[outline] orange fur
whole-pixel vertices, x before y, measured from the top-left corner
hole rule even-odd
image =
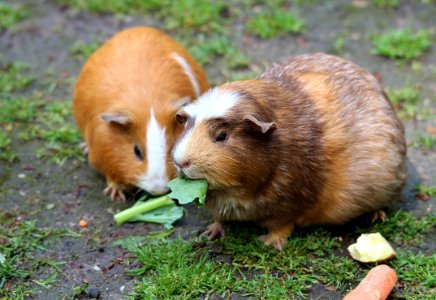
[[[77,81],[74,93],[74,115],[89,150],[89,163],[106,176],[108,184],[112,184],[121,191],[136,184],[139,175],[147,171],[147,160],[139,161],[133,154],[133,145],[139,145],[145,152],[147,125],[152,107],[157,121],[165,129],[169,154],[182,129],[174,120],[174,115],[180,105],[177,101],[187,96],[191,101],[197,96],[190,80],[181,67],[171,56],[174,52],[186,60],[196,77],[201,93],[208,88],[208,82],[201,68],[192,58],[186,50],[169,37],[156,29],[145,27],[138,27],[125,30],[115,35],[91,56],[84,66]],[[123,125],[103,121],[101,115],[105,113],[121,114],[129,119],[128,125]],[[175,170],[168,161],[168,176],[172,179],[175,175]]]

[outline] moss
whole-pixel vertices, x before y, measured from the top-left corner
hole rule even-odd
[[[373,39],[373,48],[371,53],[393,59],[405,59],[409,60],[418,58],[431,48],[431,35],[429,31],[425,30],[414,30],[410,28],[406,28],[404,29],[392,29],[380,35],[375,35]]]
[[[274,37],[281,36],[288,34],[293,34],[302,33],[305,28],[305,22],[301,19],[296,16],[293,12],[285,11],[280,8],[275,8],[270,11],[264,11],[251,17],[246,24],[246,28],[248,32],[261,38],[266,39]]]
[[[29,11],[24,7],[16,6],[8,5],[10,4],[0,2],[0,30],[5,29],[9,29],[13,28],[15,24],[25,19],[29,16]]]

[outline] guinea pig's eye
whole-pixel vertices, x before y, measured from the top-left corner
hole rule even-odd
[[[134,149],[134,153],[137,159],[142,161],[143,159],[144,161],[144,156],[140,148],[136,145],[135,144],[133,151]]]
[[[176,119],[177,123],[181,124],[182,125],[186,123],[187,121],[187,115],[183,113],[179,112],[176,115]]]
[[[215,138],[215,142],[222,142],[226,141],[228,136],[227,137],[227,133],[221,133]]]

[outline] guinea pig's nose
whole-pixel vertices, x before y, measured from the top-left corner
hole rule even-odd
[[[190,167],[191,163],[192,162],[188,159],[189,160],[185,160],[181,162],[177,162],[177,161],[175,162],[176,166],[180,168],[181,169],[185,169]]]

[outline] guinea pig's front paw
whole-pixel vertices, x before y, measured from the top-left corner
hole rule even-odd
[[[84,156],[88,156],[89,150],[89,148],[87,144],[85,143],[87,142],[83,142],[81,143],[80,143],[79,147],[80,147]]]
[[[280,251],[282,250],[283,246],[287,239],[285,238],[280,237],[280,236],[268,234],[269,235],[263,235],[258,237],[259,240],[263,242],[267,246],[272,246],[276,249]]]
[[[384,210],[376,210],[378,211],[374,211],[371,216],[371,223],[373,224],[379,220],[382,222],[386,221],[387,217],[387,216]]]
[[[222,236],[225,236],[225,232],[224,223],[220,221],[214,221],[214,223],[210,225],[209,226],[206,231],[201,234],[201,236],[207,236],[208,238],[208,240],[213,240]]]
[[[269,229],[269,233],[266,235],[259,236],[259,240],[263,242],[267,246],[272,246],[276,249],[280,251],[282,250],[284,244],[292,232],[293,230],[294,225],[293,224],[289,224],[287,225],[278,227],[270,228]]]
[[[124,202],[126,201],[126,197],[124,192],[124,188],[120,185],[114,182],[108,180],[107,182],[107,186],[104,190],[103,192],[106,196],[110,196],[111,199],[116,202]]]

